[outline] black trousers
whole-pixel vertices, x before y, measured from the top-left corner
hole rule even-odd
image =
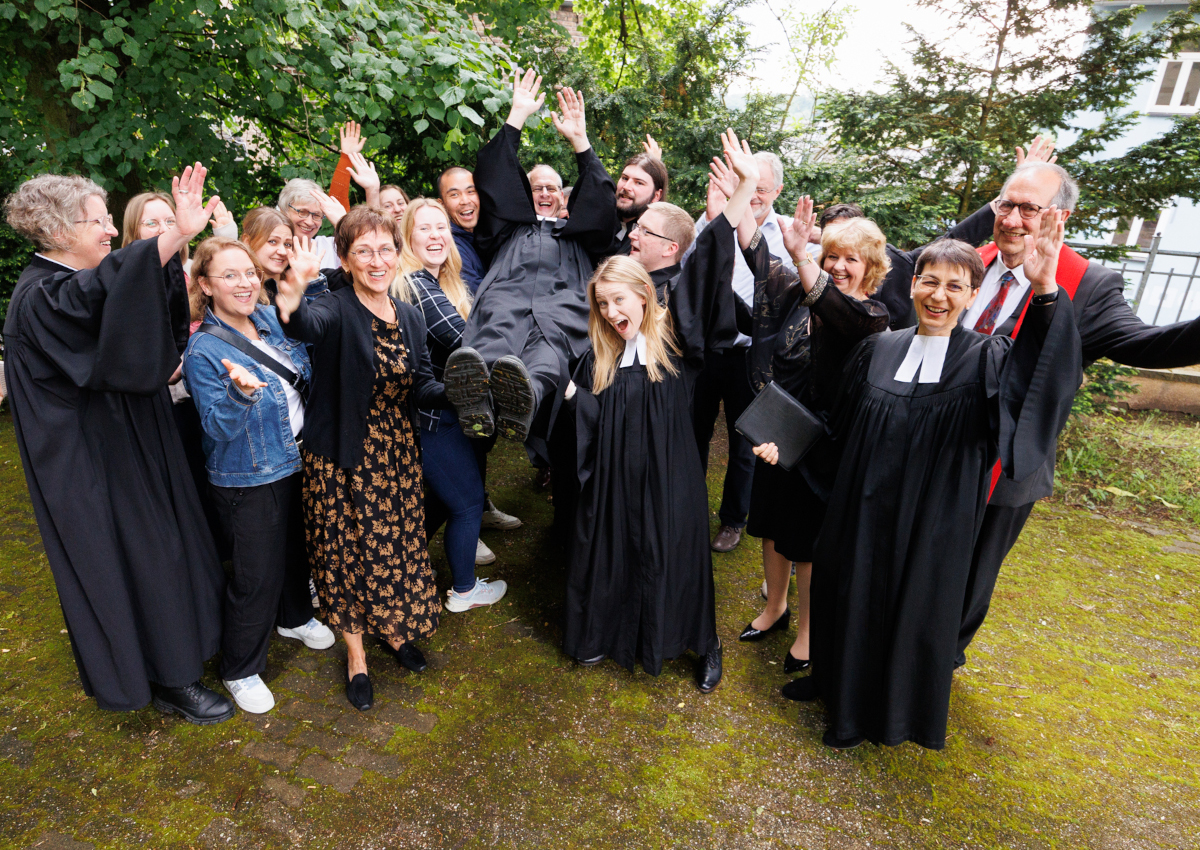
[[[1002,563],[1017,540],[1034,506],[1030,504],[1014,507],[1007,507],[990,505],[986,508],[983,522],[974,550],[968,580],[958,643],[958,653],[963,653],[986,618]]]
[[[304,545],[301,503],[302,473],[296,473],[279,481],[245,488],[209,487],[219,520],[220,531],[232,553],[232,575],[226,589],[220,678],[232,681],[260,673],[265,669],[269,644],[274,625],[292,629],[308,622],[314,613],[308,584],[310,573]]]
[[[754,392],[749,380],[746,362],[749,348],[740,347],[724,352],[706,352],[704,369],[697,381],[694,393],[693,410],[694,428],[703,467],[707,470],[709,449],[722,400],[729,442],[728,459],[719,514],[720,524],[737,528],[745,527],[749,510],[755,457],[749,442],[735,430],[734,424],[754,398]]]

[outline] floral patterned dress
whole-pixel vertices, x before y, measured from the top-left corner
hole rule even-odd
[[[392,642],[406,643],[433,634],[437,628],[441,606],[430,564],[425,533],[421,467],[415,434],[407,414],[406,402],[414,377],[406,367],[406,352],[399,325],[374,318],[372,328],[375,341],[376,378],[369,412],[365,457],[353,470],[340,469],[333,460],[305,451],[304,510],[307,542],[319,599],[333,630],[360,634],[365,632]]]

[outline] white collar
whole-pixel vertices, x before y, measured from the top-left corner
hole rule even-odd
[[[546,221],[556,222],[558,219],[558,217],[549,217],[540,215],[536,215],[536,217],[539,222]]]
[[[48,257],[39,252],[34,254],[36,256],[74,272],[80,270],[66,264]]]
[[[911,383],[920,366],[920,375],[918,383],[936,383],[940,381],[950,338],[949,336],[926,336],[915,333],[905,358],[894,377],[897,382]]]
[[[626,340],[625,345],[624,353],[620,365],[620,369],[634,365],[635,357],[644,366],[649,365],[647,352],[646,341],[643,333],[639,332],[635,338],[630,340]]]

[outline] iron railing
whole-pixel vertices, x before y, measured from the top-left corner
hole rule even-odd
[[[1136,253],[1118,261],[1100,261],[1120,272],[1126,282],[1126,294],[1134,311],[1142,320],[1154,325],[1167,324],[1194,318],[1200,314],[1200,285],[1194,285],[1200,274],[1200,253],[1165,250],[1160,249],[1161,235],[1155,235],[1146,253]],[[1077,242],[1067,242],[1070,246],[1086,256],[1096,245]]]

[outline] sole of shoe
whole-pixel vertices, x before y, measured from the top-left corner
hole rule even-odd
[[[214,717],[204,718],[196,717],[169,703],[154,696],[152,703],[157,710],[167,714],[177,714],[190,723],[197,725],[215,725],[231,719],[236,713],[236,708],[231,706],[227,713]]]
[[[244,703],[234,696],[231,696],[238,708],[245,712],[252,714],[264,714],[269,712],[275,708],[275,703],[273,699],[268,705],[255,705]]]
[[[500,435],[515,442],[524,442],[528,435],[535,412],[535,398],[529,371],[517,357],[506,356],[499,359],[492,368],[489,385],[495,409],[497,430]]]
[[[277,634],[283,638],[297,640],[303,643],[307,648],[315,650],[324,650],[333,646],[336,641],[336,637],[331,634],[326,638],[322,640],[309,640],[299,635],[295,634],[290,630],[285,630],[280,627],[276,627]]]
[[[495,421],[489,401],[489,375],[486,363],[478,353],[469,348],[459,348],[449,355],[444,372],[444,381],[447,397],[455,409],[462,430],[468,437],[490,437],[494,431]]]

